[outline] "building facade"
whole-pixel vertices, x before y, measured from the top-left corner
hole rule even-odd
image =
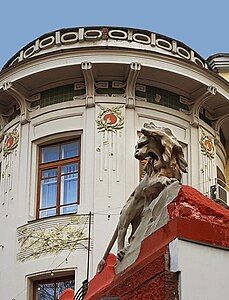
[[[121,208],[140,180],[142,167],[133,155],[142,125],[149,122],[170,128],[183,147],[188,166],[188,173],[183,176],[183,183],[190,185],[225,205],[229,203],[227,188],[229,177],[228,147],[229,135],[229,54],[216,54],[206,60],[183,43],[159,34],[137,29],[126,28],[90,27],[63,29],[45,34],[26,46],[7,62],[0,72],[0,138],[1,142],[0,217],[0,299],[31,300],[56,299],[67,286],[78,290],[83,280],[92,276],[114,231]]]

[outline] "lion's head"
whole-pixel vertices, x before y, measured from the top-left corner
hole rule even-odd
[[[180,182],[181,178],[181,171],[187,173],[187,162],[185,161],[182,147],[172,133],[170,129],[163,127],[158,127],[152,123],[145,123],[141,129],[142,135],[139,140],[135,148],[135,157],[139,160],[149,159],[150,164],[152,164],[153,170],[156,173],[169,177],[176,177]]]

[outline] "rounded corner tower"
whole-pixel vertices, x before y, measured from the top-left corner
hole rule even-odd
[[[229,203],[227,187],[229,168],[228,160],[229,122],[229,65],[228,54],[213,55],[207,60],[181,42],[157,33],[131,28],[97,26],[84,28],[67,28],[48,33],[31,42],[18,52],[5,64],[0,73],[0,164],[1,168],[0,187],[0,287],[0,299],[42,299],[47,292],[55,299],[68,287],[78,290],[84,280],[92,276],[116,225],[121,207],[139,182],[143,168],[134,157],[134,147],[138,139],[142,125],[152,121],[157,125],[170,128],[181,144],[188,162],[188,174],[184,176],[183,183],[190,185],[224,205]]]

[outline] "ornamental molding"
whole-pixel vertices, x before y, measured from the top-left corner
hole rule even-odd
[[[100,111],[96,120],[96,121],[98,132],[103,132],[108,131],[115,132],[118,130],[122,129],[124,126],[124,118],[123,114],[121,110],[124,106],[124,105],[108,108],[102,106],[98,104],[98,106],[100,109]]]
[[[63,250],[67,250],[74,251],[78,249],[87,249],[88,237],[89,215],[75,215],[71,216],[55,217],[51,219],[46,220],[46,219],[22,226],[17,229],[17,236],[18,240],[19,250],[17,254],[17,261],[24,262],[30,259],[35,259],[41,256],[54,253],[56,254]]]
[[[59,30],[46,34],[34,41],[30,43],[21,50],[8,61],[3,68],[4,69],[23,61],[26,61],[33,57],[37,57],[45,53],[58,52],[61,46],[62,51],[66,49],[78,49],[90,46],[121,47],[144,50],[159,53],[166,54],[171,57],[176,57],[182,60],[189,61],[205,69],[209,69],[207,62],[197,53],[184,44],[169,37],[145,30],[126,28],[104,27],[92,27],[88,28],[72,28]]]
[[[3,156],[5,157],[10,154],[17,148],[19,141],[19,133],[16,127],[13,131],[5,133],[2,138],[5,138],[3,146]]]

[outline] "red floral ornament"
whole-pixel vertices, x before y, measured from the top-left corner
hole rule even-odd
[[[101,110],[96,120],[97,126],[98,131],[101,132],[108,131],[112,131],[114,132],[124,127],[124,117],[123,117],[121,109],[124,106],[120,106],[109,108],[105,108],[100,105],[99,106]]]
[[[4,144],[3,147],[3,155],[6,156],[11,153],[18,145],[19,139],[19,134],[17,130],[18,129],[15,129],[11,132],[6,133],[5,138]]]
[[[201,141],[200,139],[201,151],[202,153],[210,158],[214,158],[215,150],[214,144],[214,140],[213,137],[209,136],[208,136],[203,132],[202,131]]]

